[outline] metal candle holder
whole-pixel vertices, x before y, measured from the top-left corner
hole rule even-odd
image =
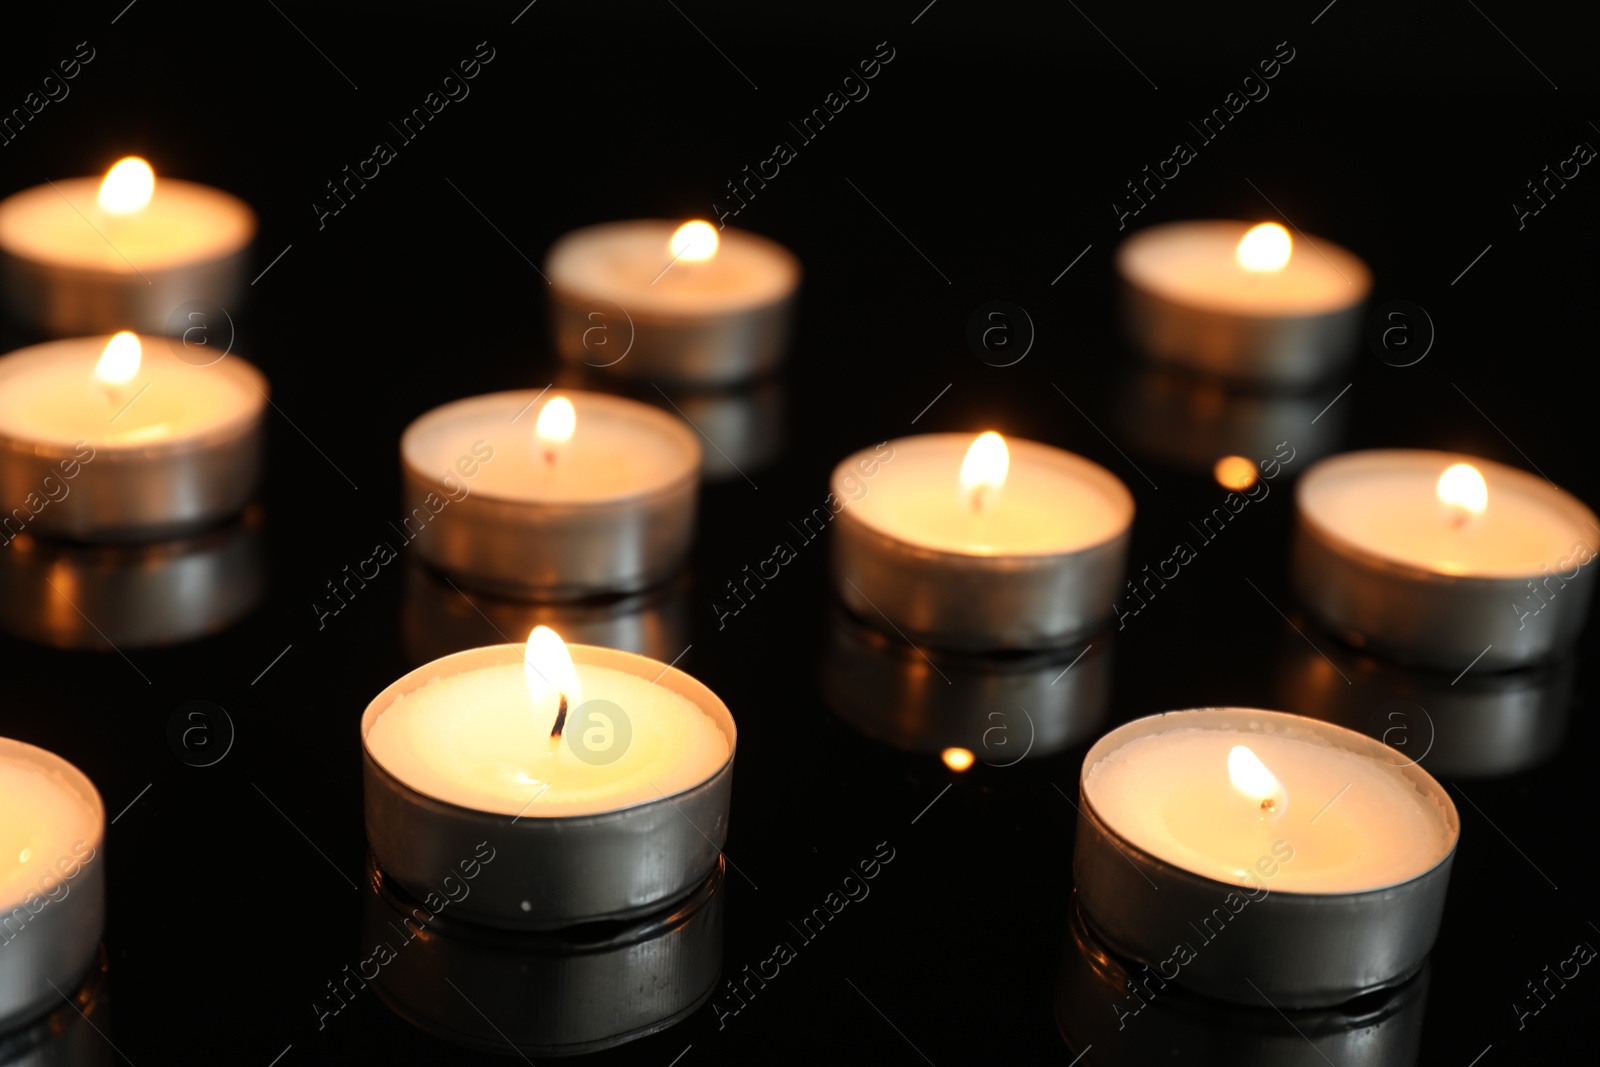
[[[1296,488],[1297,516],[1290,577],[1297,596],[1316,620],[1349,643],[1404,662],[1453,671],[1472,665],[1483,671],[1510,669],[1555,658],[1574,644],[1585,622],[1596,583],[1594,566],[1578,566],[1575,575],[1560,575],[1561,589],[1525,625],[1513,607],[1529,597],[1528,583],[1548,578],[1542,571],[1508,578],[1445,574],[1370,553],[1309,517],[1305,500],[1323,477],[1342,476],[1365,465],[1380,465],[1406,450],[1373,450],[1341,454],[1319,462],[1302,477]],[[1595,514],[1570,494],[1525,471],[1484,460],[1473,462],[1497,483],[1517,483],[1521,493],[1542,498],[1554,509],[1569,514],[1593,547],[1592,530],[1600,530]],[[1436,452],[1441,469],[1456,457]]]
[[[1149,358],[1211,375],[1278,386],[1298,387],[1314,384],[1344,362],[1355,349],[1363,321],[1363,303],[1371,288],[1371,273],[1359,257],[1325,238],[1302,238],[1321,255],[1333,262],[1350,283],[1349,303],[1338,308],[1318,314],[1249,313],[1192,305],[1144,286],[1132,276],[1127,263],[1146,242],[1168,240],[1174,232],[1187,229],[1213,228],[1226,231],[1233,242],[1250,228],[1249,223],[1226,221],[1189,221],[1152,226],[1128,237],[1119,248],[1115,258],[1121,283],[1122,322],[1131,343]]]
[[[19,741],[0,737],[0,755],[24,759],[48,770],[62,785],[78,795],[95,814],[95,833],[84,844],[92,850],[89,859],[80,861],[71,879],[56,877],[66,894],[53,899],[41,892],[37,896],[38,910],[24,903],[0,917],[5,925],[0,951],[0,1034],[58,1006],[62,990],[76,990],[96,960],[105,920],[104,847],[105,811],[101,797],[88,777],[60,756]]]
[[[10,506],[40,492],[46,478],[59,482],[69,463],[77,469],[69,494],[41,509],[28,524],[29,533],[84,542],[147,541],[187,534],[239,513],[254,495],[262,469],[267,383],[260,371],[238,356],[230,356],[208,367],[207,372],[229,376],[241,383],[241,394],[251,398],[239,417],[208,433],[139,445],[86,445],[93,450],[88,460],[72,446],[0,435],[0,499]],[[0,367],[12,361],[49,361],[79,356],[86,346],[98,350],[106,341],[97,337],[54,341],[13,352],[0,359]],[[179,359],[164,346],[146,342],[143,347],[145,361]]]
[[[188,320],[175,330],[169,320],[180,307],[198,302],[236,309],[247,287],[248,247],[255,234],[255,216],[247,204],[223,190],[207,189],[207,194],[250,220],[240,246],[222,255],[161,267],[146,266],[136,269],[88,268],[27,259],[0,245],[0,288],[9,315],[39,336],[68,337],[128,330],[159,335],[180,332]],[[43,193],[30,189],[16,196],[65,196],[92,203],[100,178],[56,182],[65,192],[42,187]],[[161,177],[163,186],[193,186],[187,182]]]
[[[551,600],[571,600],[600,595],[638,592],[661,583],[681,571],[693,538],[701,452],[695,432],[681,420],[652,406],[605,394],[584,393],[581,410],[604,407],[626,411],[630,418],[651,423],[675,439],[687,458],[681,477],[661,489],[595,501],[557,502],[507,499],[476,490],[440,509],[414,539],[421,559],[469,586],[494,595]],[[513,411],[531,404],[541,394],[530,391],[471,398],[436,408],[413,421],[401,439],[403,499],[414,505],[431,495],[443,500],[456,496],[437,473],[421,469],[408,458],[407,439],[424,432],[430,420],[448,418],[459,405],[504,402]]]
[[[444,657],[404,675],[371,701],[362,718],[365,819],[369,843],[380,867],[416,897],[438,892],[445,879],[458,877],[457,864],[473,856],[479,842],[488,842],[496,856],[474,884],[472,894],[452,909],[459,918],[490,925],[527,930],[550,930],[592,921],[634,918],[660,908],[690,892],[717,861],[727,833],[736,728],[727,707],[709,688],[678,669],[630,653],[584,645],[567,645],[575,664],[611,668],[648,679],[690,701],[713,720],[729,742],[728,761],[699,784],[660,799],[593,814],[555,817],[513,816],[473,809],[431,797],[400,781],[379,764],[364,742],[374,723],[396,699],[435,680],[484,667],[523,663],[524,645],[508,644],[475,649]]]
[[[693,1013],[713,995],[722,960],[724,866],[720,859],[684,900],[635,921],[555,933],[509,932],[460,921],[453,903],[434,915],[370,860],[363,913],[364,945],[389,944],[394,954],[371,981],[389,1008],[417,1027],[456,1044],[493,1052],[543,1056],[571,1055],[617,1046],[669,1027]]]
[[[569,246],[583,243],[609,227],[629,227],[640,223],[622,222],[587,227],[565,235],[551,249],[544,268],[550,279],[550,305],[557,352],[563,360],[610,376],[722,386],[756,378],[774,371],[786,354],[800,273],[799,261],[783,246],[747,231],[724,228],[720,240],[760,246],[773,261],[783,264],[793,278],[786,292],[775,301],[741,308],[708,312],[651,310],[620,306],[605,294],[588,290],[561,268],[561,258]],[[677,224],[661,222],[661,248]]]
[[[1418,766],[1401,763],[1396,770],[1443,811],[1451,846],[1437,865],[1406,881],[1370,890],[1345,893],[1269,892],[1232,916],[1224,935],[1203,944],[1167,981],[1238,1005],[1261,1005],[1263,994],[1281,1008],[1323,1007],[1343,1003],[1363,994],[1398,985],[1420,970],[1437,937],[1460,825],[1455,806],[1440,784]],[[1174,946],[1195,939],[1195,919],[1208,915],[1239,888],[1163,861],[1119,835],[1089,798],[1083,786],[1091,768],[1130,741],[1184,727],[1246,728],[1269,721],[1275,731],[1302,736],[1395,765],[1395,751],[1368,736],[1300,716],[1258,710],[1209,708],[1168,713],[1136,720],[1108,733],[1089,750],[1082,767],[1073,869],[1078,901],[1090,930],[1114,953],[1156,971],[1172,956]]]
[[[885,620],[910,640],[945,649],[971,651],[1024,650],[1063,646],[1090,633],[1109,620],[1122,581],[1134,509],[1132,495],[1115,475],[1081,456],[1033,442],[1013,441],[1009,446],[1018,457],[1046,449],[1054,462],[1071,465],[1078,477],[1095,484],[1126,513],[1122,527],[1108,539],[1073,551],[1049,554],[971,554],[924,547],[893,537],[865,523],[846,504],[833,521],[831,567],[835,588],[846,607],[866,621]],[[869,448],[848,457],[834,469],[830,487],[836,500],[850,500],[856,472],[875,457]]]

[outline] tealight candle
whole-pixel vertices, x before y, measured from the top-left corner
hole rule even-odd
[[[550,286],[557,351],[566,360],[615,375],[722,385],[773,371],[784,355],[801,268],[793,254],[777,243],[740,229],[717,229],[699,219],[680,226],[666,220],[634,220],[595,225],[569,233],[552,246],[544,267]]]
[[[1533,474],[1481,459],[1423,450],[1372,450],[1334,456],[1308,469],[1296,489],[1297,519],[1292,581],[1299,597],[1317,619],[1350,642],[1399,659],[1453,671],[1505,669],[1556,657],[1577,638],[1594,592],[1594,568],[1585,566],[1600,549],[1600,525],[1592,511],[1571,495]]]
[[[1420,968],[1437,935],[1459,822],[1452,800],[1421,767],[1395,760],[1395,751],[1364,735],[1303,717],[1253,709],[1213,708],[1169,713],[1133,721],[1109,733],[1091,748],[1083,764],[1074,871],[1079,903],[1090,926],[1112,949],[1153,969],[1162,978],[1222,999],[1300,1007],[1339,1003],[1373,989],[1398,984]]]
[[[0,737],[0,1031],[6,1031],[58,1003],[62,994],[76,988],[96,956],[104,921],[103,842],[105,815],[100,796],[85,775],[60,757],[26,743]]]
[[[178,357],[163,340],[123,332],[110,337],[77,338],[44,343],[0,357],[0,499],[8,510],[0,519],[6,541],[24,531],[84,541],[147,540],[190,531],[238,513],[253,495],[260,473],[267,382],[255,367],[235,355],[201,367]]]
[[[1361,307],[1371,289],[1371,273],[1358,257],[1325,238],[1304,236],[1297,242],[1276,222],[1257,225],[1221,220],[1177,222],[1151,227],[1128,237],[1117,251],[1116,264],[1122,280],[1124,324],[1134,344],[1150,358],[1223,377],[1286,385],[1306,385],[1320,380],[1351,353],[1361,326]]]
[[[458,860],[473,857],[476,842],[487,841],[498,858],[458,907],[458,915],[498,925],[547,928],[645,913],[691,890],[715,864],[726,835],[735,727],[725,705],[705,686],[669,665],[617,650],[564,644],[554,631],[539,626],[525,645],[495,645],[445,657],[406,675],[372,701],[363,717],[367,832],[378,864],[416,896],[437,891]]]
[[[850,456],[833,470],[831,499],[838,502],[832,557],[834,584],[845,605],[868,622],[886,621],[909,639],[951,649],[986,650],[1059,646],[1107,621],[1121,580],[1135,504],[1126,486],[1109,471],[1078,455],[1027,440],[1005,440],[991,431],[974,438],[959,434],[933,434],[902,438]]]
[[[257,228],[254,212],[237,197],[204,185],[156,176],[144,160],[132,156],[117,163],[104,178],[67,179],[25,190],[0,201],[0,279],[11,315],[50,336],[77,335],[129,327],[151,333],[170,332],[168,317],[184,303],[197,300],[232,306],[244,286],[245,254]]]
[[[423,560],[471,585],[492,593],[559,599],[638,591],[661,583],[681,569],[692,539],[702,451],[693,430],[678,417],[635,401],[599,393],[571,392],[548,396],[530,391],[497,393],[452,402],[420,416],[405,430],[400,447],[408,516],[403,524]]]

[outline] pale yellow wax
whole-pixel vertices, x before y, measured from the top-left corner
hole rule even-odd
[[[176,358],[166,338],[141,336],[142,358],[138,375],[126,384],[110,387],[94,379],[94,369],[110,338],[102,336],[49,342],[0,357],[0,437],[65,447],[84,441],[95,447],[140,447],[178,443],[225,430],[254,418],[265,400],[247,379],[220,364],[197,366]]]
[[[1119,249],[1116,263],[1125,278],[1140,288],[1183,305],[1232,314],[1268,316],[1320,315],[1360,304],[1370,290],[1370,271],[1358,257],[1328,240],[1291,231],[1293,244],[1289,261],[1277,271],[1248,271],[1237,262],[1236,249],[1252,223],[1219,220],[1175,223],[1153,227],[1130,236]]]
[[[366,737],[367,748],[381,767],[412,788],[434,798],[473,809],[532,818],[599,813],[669,796],[708,779],[728,761],[729,741],[712,719],[686,698],[646,679],[611,668],[580,664],[576,668],[583,701],[606,700],[620,707],[632,726],[632,742],[620,758],[604,766],[583,761],[573,751],[570,731],[553,747],[549,735],[556,717],[557,695],[545,685],[536,697],[530,697],[524,666],[519,663],[486,667],[435,680],[393,702],[373,723]],[[589,749],[604,748],[604,738],[595,738]],[[578,708],[570,709],[568,725],[574,725]]]
[[[965,434],[929,434],[893,440],[893,460],[883,464],[867,484],[865,495],[847,504],[851,515],[869,527],[896,540],[921,547],[971,555],[1048,555],[1072,552],[1109,540],[1127,530],[1132,518],[1132,504],[1125,488],[1109,473],[1079,456],[1036,442],[1006,438],[1011,460],[1003,488],[985,493],[981,508],[959,490],[958,474],[973,437]]]
[[[7,916],[33,893],[47,898],[71,871],[75,875],[100,837],[100,813],[80,792],[61,778],[56,767],[39,757],[32,747],[8,741],[0,744],[0,918]]]
[[[536,400],[533,393],[506,392],[465,399],[435,409],[416,421],[402,439],[403,459],[417,471],[441,477],[454,469],[459,458],[476,455],[474,445],[481,441],[493,448],[493,455],[466,484],[474,494],[524,502],[596,503],[659,492],[682,482],[699,469],[700,451],[687,426],[670,414],[636,402],[594,393],[551,391]],[[576,427],[569,441],[551,446],[536,437],[535,426],[541,406],[556,395],[570,399],[576,412]]]
[[[1393,764],[1333,746],[1325,740],[1279,728],[1260,730],[1186,727],[1133,739],[1091,767],[1082,782],[1086,798],[1115,834],[1162,860],[1222,882],[1298,893],[1348,893],[1394,885],[1426,872],[1442,860],[1453,844],[1443,810],[1400,772],[1398,754]],[[1233,787],[1228,770],[1228,754],[1235,744],[1249,747],[1281,785],[1288,799],[1278,818],[1264,817],[1258,805]]]
[[[630,314],[670,314],[705,315],[726,314],[770,305],[791,296],[799,281],[798,260],[780,245],[745,231],[728,228],[719,231],[719,247],[711,259],[695,262],[683,258],[674,263],[668,242],[681,223],[664,220],[630,220],[587,227],[564,236],[551,248],[545,267],[552,285],[577,296],[612,301]]]
[[[1535,476],[1481,459],[1431,451],[1386,450],[1352,454],[1326,461],[1309,471],[1299,489],[1300,507],[1313,522],[1364,551],[1380,557],[1446,575],[1486,577],[1530,577],[1542,574],[1545,567],[1558,569],[1580,543],[1594,550],[1600,543],[1600,532],[1585,525],[1576,503]],[[1484,477],[1488,490],[1487,505],[1481,513],[1468,518],[1440,503],[1435,489],[1441,473],[1455,463],[1471,463]]]
[[[133,274],[138,270],[151,271],[221,258],[242,251],[253,238],[256,227],[254,212],[241,200],[225,192],[204,185],[157,176],[151,203],[125,216],[113,216],[101,210],[97,199],[102,177],[66,179],[24,190],[0,202],[0,248],[20,259],[62,267]]]

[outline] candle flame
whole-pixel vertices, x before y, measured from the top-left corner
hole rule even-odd
[[[974,511],[981,511],[986,501],[991,501],[999,492],[1006,480],[1009,467],[1009,453],[1004,440],[999,433],[989,431],[979,435],[968,449],[959,473],[959,482],[962,493]]]
[[[1230,750],[1228,757],[1228,773],[1234,788],[1252,801],[1258,803],[1263,811],[1270,813],[1281,809],[1286,798],[1283,787],[1249,747],[1235,744]]]
[[[1436,493],[1439,500],[1457,516],[1456,520],[1458,525],[1485,510],[1487,502],[1487,486],[1480,472],[1470,464],[1460,463],[1447,468],[1441,475],[1436,486]]]
[[[558,396],[553,398],[544,405],[536,421],[535,434],[539,441],[548,446],[564,445],[574,434],[576,422],[576,414],[574,406],[568,398]]]
[[[138,336],[129,331],[123,331],[114,335],[109,341],[96,364],[93,376],[100,383],[112,386],[125,385],[137,375],[141,365],[142,349]]]
[[[974,764],[975,758],[974,753],[965,748],[956,747],[945,748],[941,753],[941,758],[945,765],[951,770],[959,773],[967,770]]]
[[[148,205],[153,195],[155,180],[153,169],[144,159],[131,155],[119,161],[109,170],[98,191],[98,203],[102,210],[113,215],[128,215],[139,211]]]
[[[555,631],[541,624],[532,630],[525,646],[524,660],[525,676],[530,698],[536,705],[542,695],[553,692],[559,696],[562,711],[581,702],[581,691],[575,666],[565,643]],[[558,735],[563,724],[564,714],[555,719],[552,735]]]
[[[719,240],[717,230],[706,221],[694,220],[681,225],[674,233],[669,242],[669,253],[675,261],[699,262],[711,259],[718,252]]]
[[[1247,231],[1241,239],[1236,250],[1236,259],[1241,267],[1250,272],[1275,272],[1281,270],[1289,261],[1292,249],[1292,242],[1288,231],[1278,223],[1261,223]]]

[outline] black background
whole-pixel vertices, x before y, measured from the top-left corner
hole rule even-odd
[[[1322,5],[1149,5],[903,4],[534,3],[441,5],[113,3],[4,14],[0,108],[11,109],[84,39],[97,57],[0,155],[0,193],[103,170],[124,153],[144,154],[160,172],[233,190],[261,214],[253,274],[291,246],[233,313],[240,351],[269,375],[277,403],[265,489],[268,597],[238,626],[182,647],[120,655],[58,652],[4,636],[0,732],[56,751],[89,773],[113,815],[151,785],[108,834],[111,1040],[133,1062],[303,1062],[490,1062],[416,1032],[369,995],[319,1029],[310,1002],[364,951],[358,931],[363,845],[357,717],[371,696],[410,667],[398,643],[403,576],[392,567],[320,631],[310,602],[400,513],[395,442],[411,418],[448,399],[553,380],[542,279],[531,263],[565,230],[610,218],[707,216],[724,183],[756,163],[885,39],[895,59],[735,220],[792,247],[806,266],[798,335],[783,376],[786,442],[778,461],[705,488],[692,570],[690,651],[679,664],[724,696],[741,727],[729,856],[750,879],[728,878],[725,970],[757,962],[881,840],[898,852],[872,889],[722,1030],[711,1011],[596,1060],[660,1065],[833,1057],[915,1063],[1072,1062],[1051,1015],[1051,991],[1064,951],[1075,813],[1052,785],[1074,794],[1083,746],[1004,770],[978,766],[911,824],[954,776],[933,759],[904,755],[858,736],[830,714],[816,684],[828,603],[821,550],[809,549],[722,631],[710,606],[720,587],[823,498],[830,467],[851,449],[910,432],[991,428],[1064,446],[1108,466],[1137,496],[1133,565],[1163,557],[1176,530],[1221,494],[1209,477],[1120,450],[1110,400],[1130,362],[1111,321],[1114,197],[1286,40],[1296,58],[1129,226],[1188,217],[1278,218],[1351,247],[1374,268],[1374,304],[1402,298],[1425,307],[1439,333],[1428,359],[1397,369],[1366,353],[1318,395],[1343,394],[1344,447],[1438,446],[1538,469],[1591,504],[1600,499],[1589,433],[1595,177],[1584,171],[1519,231],[1511,200],[1595,130],[1588,45],[1561,17],[1516,4]],[[1581,672],[1562,749],[1541,767],[1468,785],[1463,831],[1427,1004],[1423,1063],[1529,1062],[1577,1049],[1596,994],[1583,974],[1520,1031],[1511,1003],[1528,980],[1596,937],[1590,873],[1590,678]],[[1283,623],[1291,502],[1285,490],[1252,511],[1116,640],[1112,723],[1167,709],[1227,703],[1297,710],[1276,687],[1277,657],[1299,639]],[[478,79],[321,230],[310,204],[483,40],[496,52]],[[191,698],[224,705],[240,730],[232,753],[210,769],[183,766],[166,744],[168,716]],[[1038,341],[1018,366],[989,367],[966,346],[968,315],[991,298],[1026,307]],[[33,340],[6,326],[6,350]]]

